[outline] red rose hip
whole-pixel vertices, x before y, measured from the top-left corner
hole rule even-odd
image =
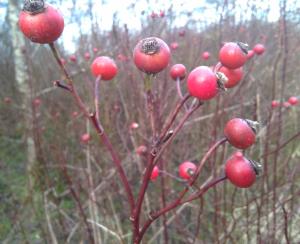
[[[229,42],[224,44],[224,45],[220,50],[219,55],[219,59],[222,64],[226,67],[230,69],[236,69],[242,66],[246,63],[247,59],[247,45],[243,43],[237,42],[239,43]]]
[[[233,184],[238,187],[242,188],[246,188],[250,187],[254,183],[256,179],[256,175],[258,174],[259,166],[256,162],[249,160],[243,156],[244,155],[240,152],[236,152],[228,159],[225,165],[225,172],[226,176],[230,181]]]
[[[274,100],[271,102],[271,107],[274,108],[279,107],[280,103],[278,101]]]
[[[153,181],[155,181],[159,175],[159,170],[158,166],[154,166],[153,170],[152,171],[150,179]]]
[[[292,96],[288,99],[288,103],[291,105],[295,105],[298,104],[298,98],[294,96]]]
[[[194,163],[187,161],[182,163],[179,166],[179,176],[182,178],[187,180],[191,178],[195,172],[197,167]]]
[[[255,143],[256,134],[255,132],[254,125],[258,123],[256,122],[242,119],[238,118],[234,118],[227,122],[227,123],[224,129],[224,134],[230,144],[237,148],[241,149],[245,149],[249,147],[253,144]]]
[[[167,67],[169,63],[170,57],[170,50],[168,46],[164,41],[159,38],[155,37],[150,37],[142,40],[136,45],[133,52],[133,56],[134,62],[138,69],[148,74],[154,74],[158,73]]]
[[[91,139],[90,135],[91,134],[86,133],[82,134],[81,138],[81,142],[85,144],[87,144],[90,140]]]
[[[110,58],[106,56],[100,56],[102,57],[97,57],[93,62],[91,66],[91,70],[93,74],[95,77],[100,76],[102,80],[110,80],[114,78],[118,71],[118,69],[113,59]]]
[[[253,49],[254,52],[258,55],[260,55],[264,53],[265,52],[265,48],[263,44],[256,44]]]
[[[201,100],[208,100],[214,98],[218,92],[218,85],[217,78],[215,74],[209,67],[205,66],[200,66],[192,70],[187,79],[187,85],[189,93],[193,96]]]
[[[42,44],[51,43],[55,41],[59,38],[63,31],[64,27],[64,20],[62,14],[52,6],[48,4],[44,5],[43,1],[32,1],[26,0],[24,6],[24,7],[19,16],[19,27],[23,34],[33,42]]]
[[[243,76],[243,71],[242,67],[241,67],[237,69],[229,69],[224,66],[222,66],[219,70],[219,72],[223,73],[227,78],[229,80],[223,85],[227,88],[231,88],[235,86],[239,83]]]
[[[176,64],[172,66],[170,71],[170,75],[173,80],[177,80],[177,78],[181,80],[185,78],[186,74],[186,69],[184,65],[180,64]]]
[[[210,58],[210,53],[206,51],[202,53],[202,59],[207,60]]]

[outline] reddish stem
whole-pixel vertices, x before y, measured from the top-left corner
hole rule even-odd
[[[98,134],[102,142],[110,153],[116,168],[120,176],[122,182],[124,186],[130,207],[131,211],[133,211],[134,205],[134,199],[131,187],[129,183],[123,168],[121,164],[121,161],[118,155],[114,149],[109,139],[102,128],[101,124],[97,120],[96,121],[94,116],[91,116],[80,97],[78,93],[73,84],[73,81],[61,61],[59,54],[54,45],[54,43],[50,43],[49,45],[53,54],[63,73],[67,82],[71,89],[71,93],[73,96],[77,104],[85,116],[87,118],[91,121],[97,131]]]
[[[163,152],[180,130],[188,118],[192,115],[194,111],[202,105],[203,104],[199,101],[198,105],[197,105],[192,109],[188,111],[182,119],[179,124],[175,129],[174,132],[168,141],[167,140],[161,148],[157,147],[159,146],[154,147],[149,155],[148,164],[143,180],[142,185],[139,192],[138,197],[133,214],[131,217],[131,219],[133,222],[134,229],[134,233],[133,237],[134,241],[140,239],[139,234],[139,221],[142,204],[144,199],[145,193],[148,187],[150,181],[151,173],[158,160],[162,154]],[[173,116],[170,117],[175,118],[179,111],[180,110],[176,108],[177,113]],[[174,123],[174,119],[170,119],[170,123]],[[169,123],[166,127],[166,128],[170,127]],[[164,136],[163,132],[161,136]]]
[[[199,174],[204,164],[212,153],[221,145],[228,140],[226,138],[222,138],[222,139],[216,142],[208,151],[199,163],[194,176],[185,189],[181,191],[177,199],[158,212],[158,216],[154,215],[154,218],[151,214],[151,217],[144,225],[141,232],[140,233],[135,235],[137,239],[136,242],[134,243],[139,243],[137,240],[141,240],[142,237],[147,228],[149,227],[153,221],[161,215],[182,204],[182,200],[187,192],[189,191],[189,187],[193,185]],[[146,180],[147,184],[146,187],[147,187],[150,177],[153,168],[155,164],[155,160],[152,164],[153,164],[153,167],[151,167],[152,165],[151,165],[147,168],[146,173],[147,175],[147,170],[150,169],[149,172],[148,181]],[[176,130],[178,132],[181,127],[180,126],[181,124],[182,126],[184,122],[179,125],[179,129],[177,128],[175,129],[174,134],[175,134]],[[157,156],[158,157],[161,155],[161,151],[166,147],[163,147]],[[143,202],[138,202],[136,206],[138,207]],[[158,159],[154,157],[153,157],[153,160]],[[144,228],[146,228],[144,232],[143,231]],[[146,174],[144,179],[145,181],[146,176]],[[143,200],[143,195],[141,199]]]
[[[219,183],[223,181],[227,178],[226,176],[222,176],[213,180],[201,189],[196,193],[192,195],[187,199],[183,201],[181,200],[183,199],[178,199],[172,203],[168,205],[164,208],[155,213],[152,213],[150,218],[146,221],[140,232],[139,237],[140,238],[139,241],[141,240],[146,231],[153,222],[162,215],[179,206],[183,204],[194,200],[202,196],[205,192]],[[138,243],[140,242],[136,242],[134,243]]]

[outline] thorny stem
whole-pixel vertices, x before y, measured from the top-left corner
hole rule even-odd
[[[134,199],[131,187],[129,183],[123,168],[121,164],[121,161],[118,155],[114,149],[109,139],[103,129],[99,121],[95,120],[96,118],[90,114],[85,106],[73,84],[73,81],[64,66],[60,59],[59,54],[54,45],[54,43],[50,43],[49,45],[54,56],[62,71],[69,86],[71,90],[71,93],[75,100],[77,104],[85,116],[87,118],[91,121],[97,132],[102,142],[110,153],[116,168],[120,176],[122,183],[123,183],[128,200],[130,207],[131,212],[133,211],[134,205]]]

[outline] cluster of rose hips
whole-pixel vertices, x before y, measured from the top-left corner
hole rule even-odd
[[[134,61],[136,66],[142,71],[148,74],[155,74],[166,68],[169,62],[170,56],[170,51],[166,43],[162,40],[156,37],[151,37],[142,40],[137,44],[134,50]],[[187,79],[187,87],[190,95],[202,101],[209,100],[216,96],[219,90],[219,76],[210,68],[206,66],[200,66],[191,71]],[[256,162],[246,159],[241,152],[237,152],[228,160],[225,167],[225,171],[228,178],[232,183],[239,187],[250,187],[254,182],[260,166]],[[224,134],[230,144],[239,149],[245,149],[255,143],[255,123],[251,121],[238,118],[236,118],[229,121],[226,125],[224,130]],[[226,43],[220,51],[220,60],[223,66],[219,68],[224,69],[230,73],[234,73],[237,71],[229,69],[239,69],[247,60],[247,54],[242,45],[238,43]],[[182,179],[190,179],[197,168],[195,164],[191,162],[184,162],[179,167],[179,174]],[[175,64],[170,71],[170,76],[175,80],[181,80],[185,78],[186,74],[186,69],[184,65],[180,64]],[[154,181],[158,176],[159,170],[157,166],[153,170],[151,178]],[[234,74],[227,81],[231,85],[233,80]],[[234,87],[232,85],[227,87]]]
[[[297,105],[299,102],[299,101],[298,97],[294,96],[291,96],[288,100],[282,103],[283,107],[289,108],[288,107]],[[271,103],[271,107],[274,108],[276,108],[280,106],[280,102],[276,100],[273,100]]]
[[[162,10],[161,9],[159,13],[157,13],[153,11],[152,12],[150,16],[152,19],[155,19],[159,17],[164,18],[165,16],[165,12]]]
[[[203,102],[214,98],[222,88],[231,88],[237,85],[243,75],[242,67],[251,56],[255,53],[259,55],[264,52],[264,47],[260,44],[256,45],[253,50],[248,52],[247,45],[241,43],[229,42],[224,44],[219,53],[219,63],[213,68],[206,66],[201,66],[197,67],[190,72],[187,78],[187,89],[190,95]],[[53,43],[61,34],[64,27],[64,23],[62,15],[50,5],[44,5],[44,1],[25,1],[24,11],[21,12],[19,22],[20,29],[31,41],[39,43]],[[135,47],[133,53],[133,60],[137,68],[148,75],[154,75],[160,72],[166,68],[170,61],[170,50],[167,44],[159,38],[155,37],[149,37],[139,41]],[[259,165],[255,162],[244,157],[242,153],[238,151],[232,155],[225,165],[225,172],[228,179],[235,185],[239,187],[250,187],[254,182],[259,170]],[[234,118],[227,123],[224,130],[224,134],[230,144],[239,149],[245,149],[254,144],[255,140],[255,130],[253,121],[246,120],[238,118]],[[95,58],[91,66],[91,71],[94,76],[106,81],[113,79],[116,75],[118,71],[116,63],[110,57],[103,56]],[[179,166],[179,173],[180,177],[187,180],[191,178],[197,168],[196,164],[186,161]],[[170,70],[170,75],[172,79],[179,81],[184,79],[186,75],[186,69],[184,65],[180,64],[175,64]],[[159,168],[155,166],[152,172],[151,179],[154,180],[159,176]],[[82,143],[87,143],[90,139],[90,134],[84,134],[81,138]],[[205,53],[204,59],[209,58],[209,53]],[[147,148],[142,148],[139,150],[145,152]]]

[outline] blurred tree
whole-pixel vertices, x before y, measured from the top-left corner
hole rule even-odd
[[[27,155],[27,169],[29,173],[29,182],[32,187],[32,181],[30,176],[35,164],[36,160],[36,154],[35,150],[33,137],[32,132],[32,118],[31,95],[31,90],[29,84],[29,79],[27,67],[25,57],[23,54],[22,49],[25,49],[25,40],[23,35],[20,31],[18,27],[18,16],[20,11],[19,4],[18,0],[8,0],[8,12],[7,10],[8,19],[7,17],[10,27],[10,34],[11,44],[13,48],[14,73],[18,91],[20,92],[22,99],[21,103],[23,107],[25,123],[26,133]]]

